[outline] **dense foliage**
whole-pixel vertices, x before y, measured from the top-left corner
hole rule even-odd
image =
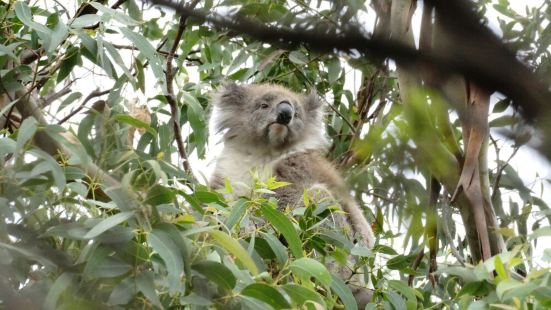
[[[491,259],[478,252],[477,233],[465,212],[471,197],[451,199],[461,171],[467,149],[463,130],[466,123],[443,93],[414,85],[406,95],[401,68],[388,60],[351,53],[313,51],[303,46],[279,46],[215,26],[198,18],[177,17],[171,10],[135,0],[117,1],[0,1],[0,304],[7,309],[56,308],[221,308],[236,309],[335,308],[356,309],[356,304],[344,281],[329,273],[327,265],[334,262],[360,271],[374,294],[370,309],[450,308],[455,309],[531,309],[551,307],[551,250],[537,240],[551,236],[551,212],[547,203],[549,179],[523,180],[509,163],[531,138],[532,128],[521,118],[507,98],[498,98],[490,111],[490,134],[478,156],[482,193],[490,198],[499,226],[489,232],[504,239],[504,247],[492,247]],[[305,208],[279,210],[271,192],[283,184],[274,179],[260,180],[249,197],[226,199],[232,185],[215,192],[204,185],[204,159],[207,149],[215,149],[208,132],[209,93],[227,79],[244,83],[271,82],[302,92],[314,89],[327,104],[326,129],[332,141],[328,156],[343,173],[378,237],[373,250],[354,245],[346,235],[325,225],[335,204],[304,197]],[[244,17],[268,25],[334,30],[358,23],[368,35],[381,29],[372,25],[389,1],[277,1],[222,0],[218,1],[183,1],[189,7],[237,18]],[[548,3],[516,13],[505,0],[479,2],[477,11],[487,17],[489,10],[498,17],[502,41],[535,72],[548,79],[551,68],[549,45],[551,37],[551,8]],[[456,158],[456,166],[450,166],[445,156]]]

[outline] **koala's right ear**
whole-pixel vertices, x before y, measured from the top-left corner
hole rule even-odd
[[[323,104],[315,88],[312,88],[309,93],[306,97],[306,105],[308,110],[311,111],[315,111],[319,109],[323,106]]]
[[[232,81],[227,81],[223,83],[217,91],[218,99],[214,102],[218,105],[230,106],[234,105],[241,105],[245,103],[246,95],[246,88],[242,86],[238,85]]]

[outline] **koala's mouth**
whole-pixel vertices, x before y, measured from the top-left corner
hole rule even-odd
[[[289,135],[289,129],[287,125],[276,122],[273,122],[268,125],[268,133],[267,131],[269,141],[273,144],[278,145],[280,145],[286,143],[288,139]]]

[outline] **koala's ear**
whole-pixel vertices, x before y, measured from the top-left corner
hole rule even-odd
[[[217,90],[218,98],[220,100],[216,100],[216,104],[229,106],[232,105],[241,105],[245,102],[246,96],[246,88],[242,86],[238,85],[232,81],[227,81],[222,83],[221,87]]]
[[[306,97],[306,108],[310,111],[314,111],[320,109],[323,105],[323,104],[318,95],[316,90],[312,88],[309,93]]]

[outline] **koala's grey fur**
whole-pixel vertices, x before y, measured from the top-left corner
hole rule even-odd
[[[261,179],[275,175],[279,181],[286,181],[292,184],[275,190],[281,206],[301,206],[304,189],[322,188],[338,201],[347,215],[345,221],[351,225],[354,236],[362,244],[372,248],[374,241],[374,235],[361,210],[350,195],[347,187],[337,171],[323,156],[328,144],[323,128],[323,108],[315,92],[308,95],[298,94],[278,85],[262,84],[241,86],[229,82],[216,92],[213,97],[214,112],[211,120],[215,125],[217,131],[224,132],[223,141],[225,146],[216,161],[216,167],[210,181],[211,188],[222,188],[226,177],[231,182],[237,195],[248,195],[253,184],[251,171],[256,171]],[[278,116],[277,105],[284,102],[289,103],[295,112],[289,123],[283,125],[277,122]],[[356,295],[359,304],[364,304],[366,300],[360,301],[363,297]]]

